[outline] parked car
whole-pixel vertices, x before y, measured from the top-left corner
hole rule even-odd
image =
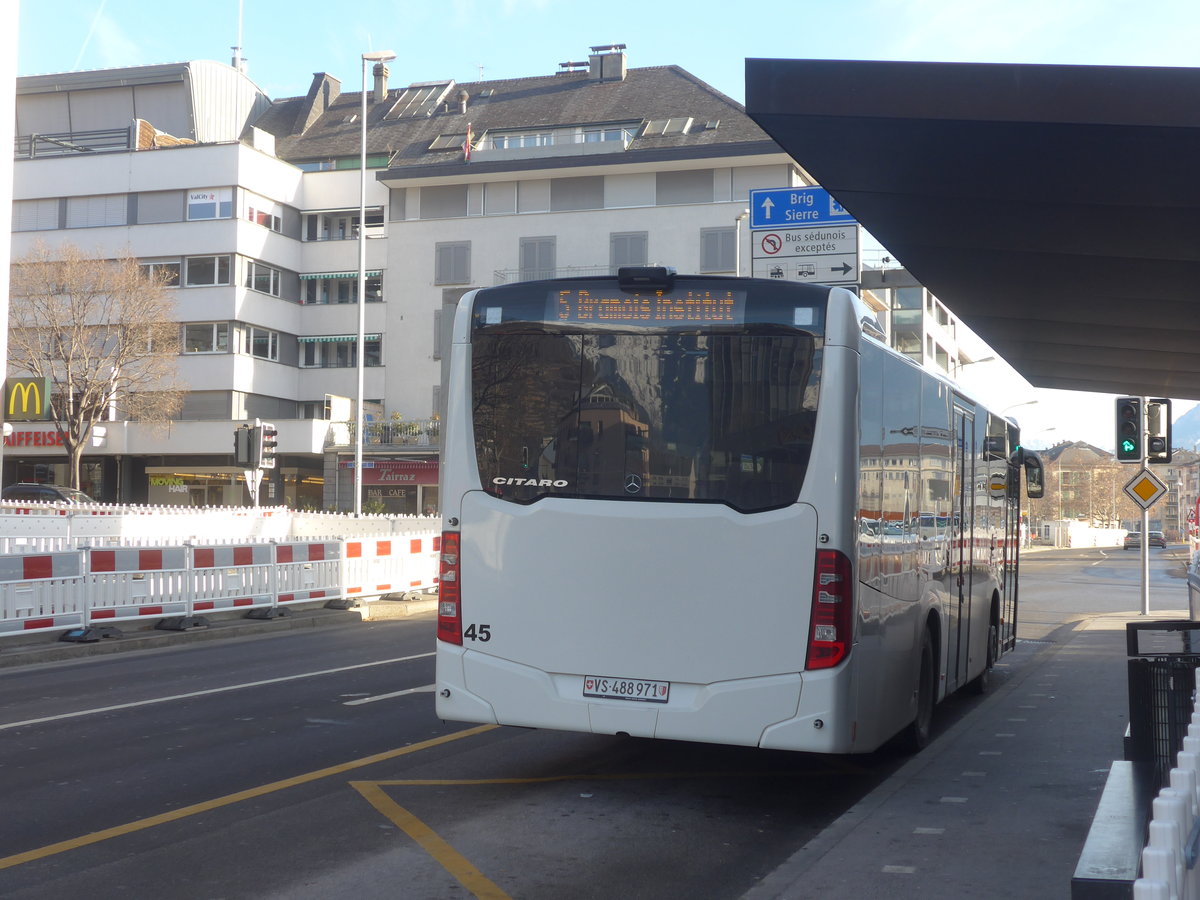
[[[0,493],[0,499],[15,501],[33,501],[76,504],[94,502],[92,498],[81,491],[68,487],[50,484],[28,483],[15,483],[4,488]]]
[[[1124,549],[1140,549],[1141,545],[1141,532],[1128,532],[1124,540]],[[1160,531],[1151,531],[1149,534],[1149,546],[1165,549],[1167,546],[1164,533]]]

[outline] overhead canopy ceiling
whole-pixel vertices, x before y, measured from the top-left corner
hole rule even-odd
[[[749,59],[746,63],[746,111],[918,279],[1035,386],[1194,399],[1200,397],[1200,69]]]

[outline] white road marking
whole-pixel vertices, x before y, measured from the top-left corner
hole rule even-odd
[[[377,666],[412,661],[434,656],[433,651],[406,657],[384,660],[298,674],[163,697],[89,709],[15,722],[0,724],[0,730],[39,724],[181,700],[207,696],[227,692],[340,673]]]
[[[432,692],[435,688],[435,684],[429,684],[386,694],[366,697],[350,701],[345,701],[343,705],[354,706],[416,693],[421,693]]]

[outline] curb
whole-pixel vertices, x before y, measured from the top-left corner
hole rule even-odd
[[[289,615],[269,620],[246,619],[238,612],[207,614],[209,626],[185,631],[162,631],[154,629],[153,624],[128,623],[139,630],[126,630],[123,636],[94,643],[71,643],[59,641],[59,634],[39,635],[35,638],[0,640],[0,669],[77,660],[117,653],[177,646],[191,643],[233,639],[303,629],[314,629],[407,618],[436,610],[436,601],[416,601],[380,600],[347,610],[329,609],[319,605],[288,608]]]

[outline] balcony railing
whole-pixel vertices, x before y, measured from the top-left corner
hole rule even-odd
[[[14,140],[15,159],[30,159],[40,157],[70,155],[86,152],[129,150],[132,145],[130,128],[112,129],[62,133],[19,135]]]
[[[426,447],[437,448],[440,444],[440,419],[435,418],[424,419],[372,422],[365,423],[363,438],[364,446],[374,448],[385,447]],[[326,447],[343,447],[355,444],[355,420],[341,422],[331,422],[326,441]]]

